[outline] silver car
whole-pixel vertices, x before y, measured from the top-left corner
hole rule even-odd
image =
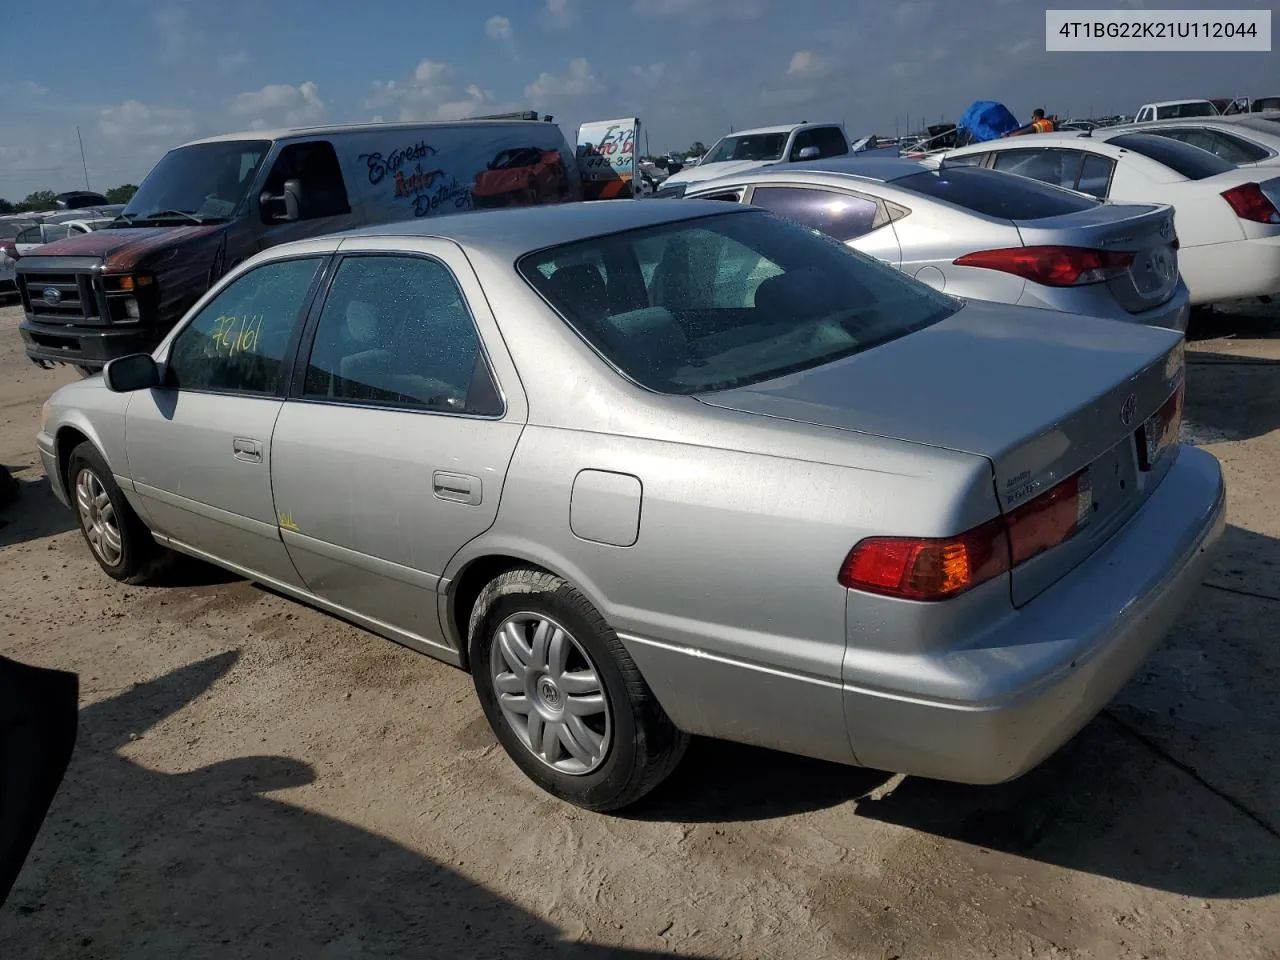
[[[1079,317],[952,299],[862,254],[762,210],[719,203],[617,201],[498,211],[393,225],[273,247],[237,268],[200,300],[153,353],[116,359],[98,376],[60,388],[47,404],[38,443],[54,491],[77,511],[91,553],[112,578],[138,583],[155,570],[165,547],[208,560],[471,672],[483,711],[510,757],[545,790],[591,809],[615,809],[642,797],[672,770],[693,733],[839,761],[965,782],[1002,782],[1038,764],[1101,709],[1155,645],[1198,583],[1223,521],[1224,485],[1216,458],[1177,442],[1184,382],[1182,337],[1174,331]]]
[[[1077,192],[990,171],[957,166],[940,169],[905,159],[838,159],[750,172],[709,182],[687,192],[685,197],[737,201],[764,208],[821,231],[874,256],[936,288],[957,296],[1052,309],[1185,330],[1190,312],[1188,290],[1179,275],[1172,206],[1158,204],[1105,203]]]

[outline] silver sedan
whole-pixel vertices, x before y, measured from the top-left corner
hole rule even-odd
[[[1174,331],[1062,314],[1047,324],[1022,307],[958,301],[806,228],[744,205],[618,201],[469,214],[280,245],[242,265],[205,295],[153,353],[114,360],[100,376],[62,387],[47,404],[38,443],[54,491],[77,512],[88,547],[108,576],[141,583],[175,550],[210,561],[471,672],[483,711],[512,760],[547,791],[591,809],[616,809],[645,795],[675,767],[690,734],[723,738],[837,761],[965,782],[1002,782],[1038,764],[1093,716],[1136,669],[1192,594],[1223,521],[1223,477],[1213,456],[1177,443],[1184,383],[1182,337]]]
[[[1106,203],[1080,193],[990,171],[957,166],[940,169],[904,159],[839,158],[819,162],[753,171],[704,183],[684,197],[746,202],[790,218],[873,255],[937,289],[958,296],[1058,310],[1185,330],[1190,312],[1188,290],[1180,278],[1172,207],[1161,204]]]

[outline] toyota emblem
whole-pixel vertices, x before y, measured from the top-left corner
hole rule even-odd
[[[1136,410],[1136,395],[1131,393],[1126,398],[1122,405],[1120,412],[1120,418],[1123,426],[1127,427],[1132,424]]]
[[[60,303],[62,294],[56,287],[45,287],[42,292],[42,296],[45,302],[50,305],[56,305]]]

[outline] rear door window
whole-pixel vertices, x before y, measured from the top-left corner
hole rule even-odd
[[[1058,216],[1093,208],[1099,201],[1059,187],[1045,184],[1023,177],[1014,178],[993,171],[966,167],[956,168],[946,165],[941,170],[921,172],[893,181],[893,186],[920,194],[992,218],[1012,220],[1034,220]]]
[[[1232,170],[1235,166],[1207,151],[1169,138],[1150,134],[1125,134],[1107,140],[1114,146],[1142,155],[1171,169],[1188,180],[1199,180]]]
[[[850,193],[803,187],[756,186],[752,193],[751,203],[842,241],[850,240],[870,232],[875,226],[880,209],[876,201],[870,198]]]
[[[503,407],[484,360],[480,339],[461,290],[446,265],[429,258],[368,255],[345,258],[339,266],[319,318],[302,391],[306,398],[402,407],[430,411],[500,415]]]

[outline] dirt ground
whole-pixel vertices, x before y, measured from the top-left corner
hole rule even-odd
[[[15,308],[0,309],[0,459],[22,482],[21,498],[0,515],[0,652],[24,662],[78,671],[83,695],[78,744],[61,790],[0,920],[0,958],[38,958],[655,957],[868,958],[1274,958],[1280,954],[1280,489],[1280,308],[1217,317],[1192,347],[1187,436],[1221,458],[1230,484],[1229,526],[1213,572],[1156,656],[1111,707],[1056,756],[1021,780],[996,788],[965,788],[820,763],[727,744],[695,742],[679,773],[645,804],[623,816],[590,815],[541,795],[509,762],[488,731],[466,675],[235,578],[192,562],[163,587],[125,588],[99,573],[72,521],[47,491],[33,444],[42,400],[73,373],[38,370],[22,356]]]

